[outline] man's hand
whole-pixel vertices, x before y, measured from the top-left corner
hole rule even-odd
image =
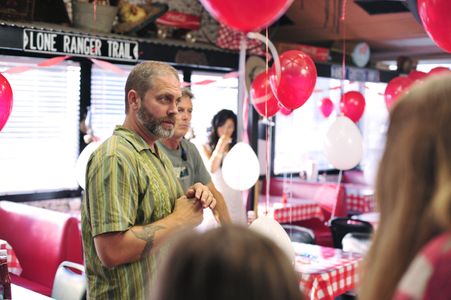
[[[173,213],[183,224],[187,224],[193,226],[193,227],[199,225],[203,220],[203,216],[202,207],[200,201],[192,197],[188,199],[185,195],[176,200],[174,209]]]
[[[191,198],[195,198],[201,202],[203,208],[205,208],[209,207],[212,209],[214,209],[216,205],[216,200],[211,192],[208,187],[200,183],[196,183],[190,187],[187,191],[186,193],[186,197]]]

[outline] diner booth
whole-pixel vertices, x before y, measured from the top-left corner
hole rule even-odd
[[[247,141],[259,163],[257,175],[248,185],[240,186],[250,224],[255,218],[265,217],[276,223],[290,239],[295,270],[299,276],[299,286],[308,299],[352,299],[358,283],[358,270],[369,245],[371,235],[377,227],[378,215],[374,197],[374,180],[383,147],[388,115],[387,105],[383,99],[387,84],[399,75],[399,71],[377,69],[369,61],[369,49],[367,43],[360,44],[357,52],[368,55],[366,62],[354,62],[347,52],[337,54],[337,49],[289,43],[276,43],[282,66],[288,68],[282,53],[299,50],[310,64],[309,72],[300,84],[309,80],[313,83],[304,99],[285,104],[254,101],[266,97],[272,87],[268,77],[265,88],[257,88],[253,82],[266,67],[265,56],[276,56],[265,48],[265,38],[248,38],[248,52],[239,53],[241,36],[227,31],[203,10],[191,27],[156,22],[171,6],[156,4],[157,13],[131,26],[112,24],[117,11],[112,14],[112,20],[101,29],[90,24],[94,17],[89,9],[83,23],[78,17],[76,28],[68,2],[80,5],[78,1],[53,1],[65,4],[61,18],[40,17],[17,7],[10,7],[11,13],[0,7],[0,84],[12,86],[13,96],[7,99],[11,111],[0,118],[0,250],[6,250],[13,299],[84,299],[86,291],[80,218],[86,163],[95,146],[110,136],[115,125],[122,123],[124,116],[124,84],[130,70],[140,61],[153,60],[168,62],[177,69],[180,79],[195,95],[192,125],[192,141],[197,145],[204,144],[213,114],[226,107],[238,115],[238,135],[240,141]],[[241,178],[247,168],[248,160],[238,157],[232,177]],[[332,138],[346,128],[346,138],[354,144],[348,149]],[[208,43],[212,31],[223,37],[214,44]],[[26,7],[39,6],[37,1],[24,1]],[[201,24],[206,24],[205,35],[200,34]],[[360,112],[353,111],[356,102]],[[162,39],[165,33],[173,36]]]

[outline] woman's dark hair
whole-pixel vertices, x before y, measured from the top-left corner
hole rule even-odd
[[[218,132],[218,128],[224,125],[227,120],[230,119],[234,122],[234,130],[232,136],[232,141],[230,147],[231,148],[236,144],[237,140],[237,117],[235,113],[231,110],[223,109],[218,112],[213,118],[211,124],[211,131],[208,138],[208,144],[213,152],[216,146],[219,139]]]
[[[163,262],[162,268],[158,274],[158,281],[153,300],[208,300],[276,300],[280,299],[289,300],[299,300],[303,299],[299,286],[299,280],[294,269],[287,256],[273,241],[247,228],[234,225],[226,225],[203,233],[191,232],[182,236],[172,244],[172,248]]]

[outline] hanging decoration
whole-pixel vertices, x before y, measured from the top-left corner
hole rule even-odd
[[[360,92],[356,91],[351,91],[345,93],[342,97],[340,103],[340,108],[342,113],[354,122],[358,122],[363,114],[365,107],[365,98]]]
[[[421,81],[425,79],[428,75],[427,73],[421,71],[413,70],[408,74],[408,78],[409,78],[413,81]]]
[[[2,130],[8,120],[12,110],[13,102],[13,94],[11,86],[7,79],[1,74],[0,75],[0,131]]]
[[[330,127],[326,135],[324,142],[324,148],[326,157],[331,164],[336,168],[340,170],[347,170],[355,167],[361,160],[363,153],[363,146],[361,133],[352,120],[345,116],[339,116]]]
[[[94,141],[90,143],[82,150],[76,162],[75,169],[75,173],[76,179],[79,185],[82,189],[85,189],[87,165],[90,157],[93,152],[100,146],[101,142],[99,141]]]
[[[260,165],[257,157],[254,151],[247,143],[239,142],[232,148],[224,159],[222,167],[222,172],[225,182],[233,189],[243,191],[249,189],[257,182],[260,172]]]
[[[298,108],[304,104],[308,100],[312,93],[316,84],[317,74],[316,67],[312,59],[302,51],[296,50],[285,51],[279,58],[280,62],[280,77],[277,73],[277,69],[271,68],[270,83],[274,94],[282,106],[288,109],[293,110]]]
[[[392,106],[405,91],[407,91],[410,86],[413,82],[412,78],[399,76],[393,79],[388,83],[384,93],[384,97],[387,108],[389,110]]]
[[[267,118],[275,115],[279,111],[279,107],[278,102],[271,89],[269,81],[269,72],[265,71],[256,76],[254,80],[251,85],[250,91],[251,99],[253,105],[256,111],[262,116]]]
[[[279,102],[279,112],[283,115],[288,116],[294,111],[289,109],[288,109],[281,105],[280,104]]]
[[[328,118],[330,116],[334,109],[334,105],[330,98],[324,97],[326,98],[321,99],[320,104],[320,110],[322,114],[325,118]]]
[[[448,16],[451,11],[451,1],[447,0],[418,0],[418,11],[424,27],[426,31],[430,37],[436,44],[439,47],[443,50],[451,53],[451,36],[449,30],[451,27],[451,18]]]
[[[438,66],[440,67],[436,67],[432,69],[431,69],[427,75],[431,75],[438,74],[444,72],[451,72],[451,70],[449,68],[445,67],[442,67]]]
[[[244,32],[259,31],[263,28],[269,25],[276,20],[286,11],[293,1],[294,0],[250,0],[242,1],[206,0],[201,0],[201,3],[212,16],[221,23],[226,25],[234,29]]]

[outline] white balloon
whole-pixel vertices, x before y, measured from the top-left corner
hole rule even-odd
[[[295,252],[292,245],[291,241],[288,235],[281,225],[276,221],[272,218],[265,216],[261,216],[251,223],[249,227],[251,229],[270,239],[282,249],[292,263],[294,263],[295,259]]]
[[[82,151],[79,156],[76,163],[75,169],[75,173],[76,179],[78,183],[82,189],[85,189],[85,180],[87,164],[89,159],[91,155],[98,147],[101,143],[102,142],[92,142],[86,146]]]
[[[239,142],[233,147],[225,157],[223,162],[222,169],[223,178],[227,185],[228,185],[233,189],[242,191],[250,188],[257,182],[260,172],[260,168],[259,161],[255,153],[249,145],[243,142]]]
[[[324,146],[325,154],[330,163],[336,168],[342,170],[347,170],[356,166],[361,160],[363,152],[362,137],[359,130],[352,120],[344,116],[339,116],[330,127],[326,135]]]

